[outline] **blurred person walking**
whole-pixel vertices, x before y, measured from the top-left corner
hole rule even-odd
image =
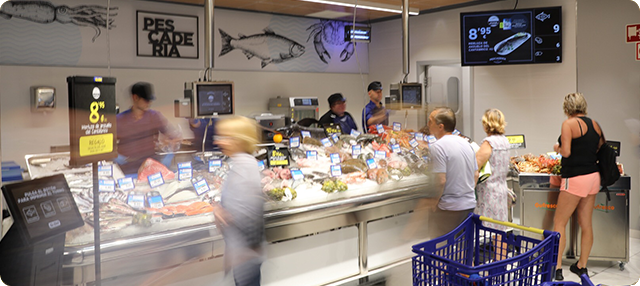
[[[214,206],[215,223],[222,232],[226,246],[224,255],[225,269],[227,273],[232,270],[236,286],[255,286],[260,285],[261,275],[260,269],[263,261],[263,250],[266,243],[264,219],[264,204],[265,200],[262,190],[260,172],[257,161],[251,154],[255,151],[258,140],[257,123],[247,118],[238,116],[216,121],[217,134],[213,137],[215,142],[220,148],[222,152],[230,158],[228,163],[231,167],[221,189],[221,199],[220,204]]]
[[[578,275],[588,274],[587,263],[593,242],[592,214],[596,195],[600,189],[600,176],[597,164],[597,150],[605,143],[600,126],[594,121],[586,116],[587,112],[587,103],[582,93],[571,93],[565,96],[563,106],[564,113],[569,118],[562,123],[560,136],[553,150],[562,155],[561,166],[561,183],[554,220],[554,231],[559,232],[561,236],[560,239],[555,280],[564,280],[562,269],[562,258],[566,244],[566,236],[565,229],[569,219],[575,211],[577,216],[577,220],[581,230],[580,257],[578,261],[570,266],[570,271]]]

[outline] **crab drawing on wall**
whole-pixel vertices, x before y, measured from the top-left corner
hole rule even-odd
[[[313,41],[315,49],[319,57],[324,63],[329,64],[327,59],[331,60],[331,56],[325,47],[325,43],[334,46],[344,45],[344,47],[340,54],[340,58],[342,62],[349,60],[356,50],[353,42],[345,42],[344,39],[345,31],[344,33],[345,26],[345,22],[326,20],[320,20],[320,22],[309,26],[306,30],[311,30],[307,42],[313,37]]]

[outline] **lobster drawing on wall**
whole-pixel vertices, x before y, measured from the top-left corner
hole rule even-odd
[[[17,18],[43,24],[51,23],[55,21],[65,24],[73,24],[78,26],[94,28],[95,32],[92,42],[95,42],[96,38],[100,36],[101,32],[101,28],[107,28],[107,17],[109,29],[113,28],[114,17],[117,16],[118,7],[112,7],[107,12],[107,7],[96,5],[82,5],[71,7],[64,5],[56,6],[49,2],[45,1],[10,1],[4,3],[0,10],[0,17],[7,19]]]
[[[309,26],[306,30],[311,30],[307,42],[313,37],[313,41],[316,52],[321,60],[328,65],[327,57],[330,61],[331,56],[325,47],[325,44],[337,46],[340,45],[344,45],[344,49],[340,52],[340,58],[342,62],[349,60],[356,50],[353,42],[345,42],[344,39],[345,32],[344,30],[345,26],[344,22],[328,20],[320,20],[320,22]]]

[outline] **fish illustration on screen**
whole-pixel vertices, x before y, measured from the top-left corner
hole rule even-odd
[[[220,28],[219,30],[222,40],[222,48],[219,56],[223,56],[233,50],[237,49],[242,51],[248,59],[256,57],[262,60],[261,65],[262,69],[270,63],[278,64],[302,56],[306,50],[304,46],[292,40],[277,34],[267,27],[262,34],[256,34],[247,36],[239,34],[238,38],[234,38]]]

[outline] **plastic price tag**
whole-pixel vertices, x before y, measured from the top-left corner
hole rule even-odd
[[[331,140],[330,142],[329,138],[323,138],[322,140],[321,138],[321,143],[322,143],[324,147],[331,147],[332,145]]]
[[[409,143],[412,148],[414,148],[418,146],[419,145],[415,138],[414,138],[410,140]]]
[[[456,129],[455,129],[454,130],[452,133],[452,135],[458,135],[462,133],[458,130]]]
[[[159,209],[163,207],[164,207],[164,202],[160,193],[156,191],[151,191],[147,196],[147,201],[150,208],[154,208]]]
[[[210,190],[209,186],[206,181],[207,180],[201,179],[203,180],[196,181],[193,185],[196,191],[197,195],[201,195],[209,191]]]
[[[305,130],[301,131],[301,134],[303,138],[306,137],[311,137],[311,135],[309,131],[303,131]]]
[[[122,178],[118,180],[118,184],[121,190],[125,191],[131,190],[135,187],[133,182],[133,178],[129,178]]]
[[[361,147],[362,149],[361,145],[352,145],[352,156],[355,157],[356,157],[361,154]]]
[[[265,168],[265,161],[263,160],[259,161],[257,163],[260,171],[264,170]]]
[[[401,123],[397,122],[393,122],[393,131],[401,131]]]
[[[400,148],[399,144],[394,144],[390,147],[392,147],[392,151],[395,153],[399,153],[398,154],[401,152],[401,148]]]
[[[215,169],[220,168],[222,165],[222,160],[220,159],[209,160],[209,172],[215,172]]]
[[[191,162],[180,162],[182,163],[178,163],[178,168],[181,169],[192,168]]]
[[[179,181],[181,181],[188,180],[192,178],[192,169],[190,168],[179,168],[178,171],[178,177]]]
[[[289,141],[289,147],[292,148],[298,148],[300,145],[300,137],[291,137]]]
[[[382,124],[377,124],[376,127],[378,134],[380,134],[384,133],[385,129],[384,131],[384,128]]]
[[[350,133],[351,136],[356,137],[360,135],[362,133],[354,129],[352,129]]]
[[[164,181],[161,173],[159,172],[148,176],[148,181],[151,188],[154,188],[160,186],[164,184]]]
[[[386,154],[388,154],[384,151],[375,151],[374,159],[375,158],[380,159],[384,159],[386,158]]]
[[[111,165],[100,165],[98,168],[98,175],[102,177],[112,177],[113,175],[113,166]]]
[[[99,191],[102,192],[115,192],[115,181],[113,180],[108,179],[106,180],[99,180]]]
[[[426,142],[427,141],[430,144],[432,144],[436,142],[437,141],[436,137],[432,135],[428,135],[427,138]]]
[[[331,163],[334,164],[339,164],[340,162],[340,157],[338,153],[334,153],[330,154]]]
[[[368,159],[366,162],[369,169],[373,169],[377,168],[377,164],[374,159]]]
[[[416,132],[414,136],[416,140],[420,141],[424,141],[424,137],[423,133],[417,132]]]
[[[339,138],[340,137],[336,134],[332,134],[331,137],[334,142],[338,142]]]
[[[145,202],[145,196],[143,193],[139,192],[130,192],[127,198],[127,204],[133,208],[137,209],[141,209],[144,208]]]
[[[291,173],[293,180],[300,180],[304,179],[304,176],[301,170],[291,170]]]
[[[318,158],[317,151],[310,150],[312,151],[306,151],[306,153],[307,159],[312,160],[318,160]]]
[[[339,165],[332,165],[331,168],[331,174],[333,177],[337,177],[342,175],[341,166]]]

